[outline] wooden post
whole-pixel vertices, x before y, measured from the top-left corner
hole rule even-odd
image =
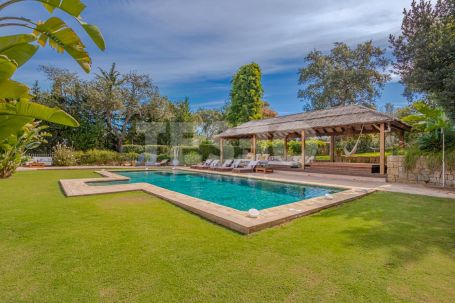
[[[284,160],[287,161],[288,144],[288,135],[286,135],[284,139],[284,153],[283,151]]]
[[[220,162],[223,162],[224,160],[224,139],[222,138],[220,138]]]
[[[335,162],[335,137],[336,136],[332,135],[330,137],[330,162]]]
[[[385,124],[381,122],[380,127],[380,169],[380,174],[383,175],[385,174]]]
[[[256,160],[256,135],[254,134],[252,138],[252,152],[254,156],[253,155],[253,160]]]
[[[303,129],[301,132],[301,157],[302,169],[305,170],[305,132]]]
[[[405,135],[403,130],[402,129],[399,133],[399,146],[400,148],[404,148],[405,146],[405,139],[404,137]]]

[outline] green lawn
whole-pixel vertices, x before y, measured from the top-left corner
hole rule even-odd
[[[209,222],[159,199],[140,192],[71,198],[65,198],[58,187],[57,179],[89,177],[96,175],[88,171],[43,171],[18,173],[8,180],[0,180],[0,302],[306,302],[310,301],[357,302],[455,302],[455,200],[387,193],[377,193],[354,202],[251,235],[244,236]]]

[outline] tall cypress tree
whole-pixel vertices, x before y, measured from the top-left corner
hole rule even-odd
[[[264,104],[262,100],[263,94],[263,88],[261,82],[261,70],[258,64],[253,63],[242,66],[233,77],[232,82],[232,86],[230,94],[230,103],[227,114],[227,119],[229,123],[235,126],[252,120],[261,119],[263,115],[262,110]]]

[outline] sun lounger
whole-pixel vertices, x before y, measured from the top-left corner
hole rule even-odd
[[[167,165],[167,164],[169,161],[169,159],[163,159],[162,161],[158,162],[155,163],[154,166],[163,166]]]
[[[206,167],[209,167],[210,165],[213,161],[213,159],[207,159],[204,163],[195,165],[192,165],[191,168],[196,169],[202,169]]]
[[[240,165],[242,161],[241,159],[235,159],[230,166],[224,167],[217,167],[213,170],[218,171],[222,171],[226,172],[231,171],[235,168],[238,168]]]
[[[246,167],[240,168],[235,168],[231,171],[234,173],[243,173],[254,172],[255,167],[258,165],[259,161],[250,161]]]
[[[201,167],[201,169],[207,170],[211,168],[217,167],[218,166],[220,161],[218,160],[213,160],[210,164],[209,166],[205,167]]]
[[[228,168],[232,165],[233,161],[234,160],[225,160],[223,164],[220,166],[211,167],[208,169],[212,170],[216,170],[222,168]]]

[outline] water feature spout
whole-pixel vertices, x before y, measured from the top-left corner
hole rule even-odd
[[[174,146],[173,149],[173,159],[172,163],[174,167],[179,165],[179,160],[178,160],[180,148],[180,146]]]

